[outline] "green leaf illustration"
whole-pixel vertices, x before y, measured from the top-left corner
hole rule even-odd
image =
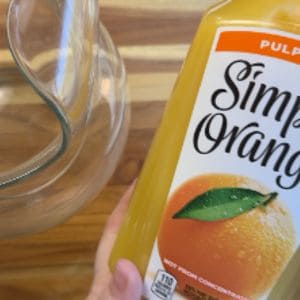
[[[272,201],[278,196],[278,193],[271,193],[265,195],[253,190],[241,188],[219,188],[217,189],[212,189],[194,198],[172,217],[175,219],[184,218],[206,221],[213,221],[229,219],[249,211],[260,206],[265,206]]]

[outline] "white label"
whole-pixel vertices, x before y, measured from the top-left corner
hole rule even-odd
[[[279,31],[245,27],[224,27],[218,29],[192,114],[166,204],[166,208],[145,276],[145,296],[149,299],[163,299],[153,292],[153,286],[157,274],[163,270],[178,282],[172,299],[212,299],[267,299],[268,294],[299,245],[300,229],[300,202],[299,198],[300,166],[300,111],[300,70],[299,66],[300,44],[299,37]],[[186,205],[207,192],[223,189],[247,189],[264,196],[278,194],[270,203],[248,210],[236,203],[241,213],[229,218],[225,216],[234,209],[227,206],[205,211],[204,215],[215,220],[192,219],[191,215],[175,218],[173,214],[183,210]],[[232,201],[240,200],[233,194]],[[219,216],[224,208],[224,217]],[[207,200],[208,207],[213,204]],[[193,213],[197,214],[195,205]]]

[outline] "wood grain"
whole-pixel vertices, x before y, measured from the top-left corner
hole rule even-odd
[[[133,103],[133,114],[131,128],[127,145],[117,170],[106,187],[93,202],[65,223],[44,233],[12,240],[0,241],[0,299],[25,299],[35,300],[46,299],[83,299],[87,292],[92,277],[94,257],[98,241],[101,235],[106,219],[127,187],[138,175],[142,166],[144,158],[149,148],[154,133],[154,129],[159,121],[164,107],[164,102],[151,103]]]
[[[91,283],[95,251],[105,223],[112,210],[130,183],[138,176],[155,131],[161,118],[166,101],[170,93],[183,59],[197,27],[203,7],[217,1],[179,0],[166,0],[162,1],[134,0],[125,1],[117,0],[102,0],[101,17],[103,22],[111,34],[123,57],[127,68],[132,102],[132,119],[128,142],[121,160],[116,171],[103,191],[88,205],[65,223],[46,232],[16,239],[0,241],[0,299],[7,300],[52,300],[61,299],[68,300],[84,299]],[[0,30],[0,64],[5,61],[4,32]],[[4,17],[7,0],[0,0],[0,15]],[[1,79],[5,78],[4,74],[0,74]]]

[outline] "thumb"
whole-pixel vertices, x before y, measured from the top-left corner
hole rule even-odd
[[[117,262],[110,284],[110,290],[112,299],[121,300],[140,300],[142,295],[142,281],[139,272],[135,266],[129,260],[122,259]]]

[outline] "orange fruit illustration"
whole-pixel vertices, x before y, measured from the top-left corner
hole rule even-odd
[[[253,180],[242,176],[223,174],[206,174],[191,179],[181,185],[170,197],[163,217],[158,236],[158,250],[165,269],[177,279],[177,288],[180,293],[185,294],[187,290],[192,290],[192,295],[203,292],[218,299],[238,299],[238,296],[243,296],[239,299],[256,299],[261,296],[272,287],[294,251],[295,235],[293,223],[286,209],[281,202],[277,199],[270,203],[265,208],[259,207],[230,219],[208,222],[191,219],[173,219],[174,215],[195,197],[213,188],[234,187],[251,189],[263,193],[270,193],[262,186]],[[234,294],[227,294],[208,285],[199,279],[203,279]],[[166,260],[176,263],[178,268],[170,267]]]

